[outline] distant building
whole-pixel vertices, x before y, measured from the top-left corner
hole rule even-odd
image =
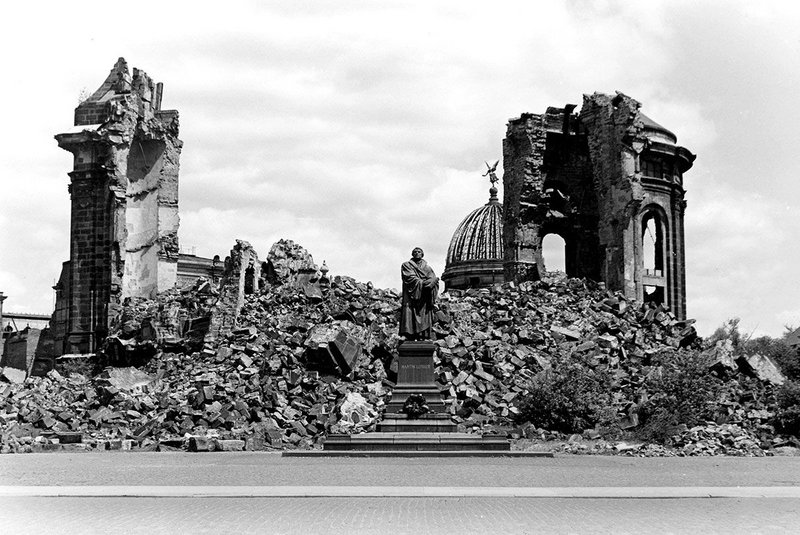
[[[7,312],[4,311],[2,317],[2,326],[3,332],[10,331],[21,331],[26,328],[43,329],[48,327],[50,322],[51,316],[46,314],[21,313]]]
[[[195,281],[200,277],[206,278],[214,284],[218,283],[224,271],[224,262],[220,261],[218,254],[211,259],[197,256],[193,254],[187,254],[181,253],[178,258],[177,273],[177,286],[182,287]]]

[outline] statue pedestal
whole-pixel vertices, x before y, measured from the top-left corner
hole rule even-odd
[[[398,380],[384,414],[384,418],[378,426],[380,432],[455,432],[458,428],[452,421],[443,400],[439,389],[434,380],[434,368],[433,355],[436,347],[429,341],[409,341],[400,343],[398,359]],[[413,395],[422,395],[431,412],[410,419],[402,410],[407,399]]]
[[[390,452],[409,451],[487,451],[507,452],[510,448],[509,440],[498,437],[484,437],[476,434],[458,433],[456,424],[452,421],[439,389],[434,380],[434,344],[429,341],[406,341],[398,347],[398,380],[381,422],[378,423],[376,432],[351,435],[329,435],[323,449],[330,451]],[[411,419],[401,411],[408,397],[415,394],[423,396],[431,412]]]

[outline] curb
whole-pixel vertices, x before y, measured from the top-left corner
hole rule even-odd
[[[800,486],[774,487],[419,487],[415,486],[401,487],[377,486],[373,487],[357,486],[63,486],[0,486],[0,498],[21,497],[138,498],[324,498],[339,497],[362,498],[408,497],[436,498],[451,497],[498,498],[578,498],[633,499],[722,498],[800,498]]]
[[[303,457],[310,458],[319,457],[323,458],[338,457],[355,457],[359,458],[372,457],[430,458],[496,458],[501,457],[510,458],[553,458],[554,454],[550,452],[488,450],[440,451],[406,450],[376,450],[372,451],[360,450],[287,450],[282,452],[281,457]]]

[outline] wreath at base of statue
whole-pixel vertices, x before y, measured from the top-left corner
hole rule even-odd
[[[431,411],[426,402],[425,397],[419,394],[411,394],[406,400],[401,411],[406,414],[408,418],[417,418]]]

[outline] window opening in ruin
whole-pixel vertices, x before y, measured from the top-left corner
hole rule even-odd
[[[244,294],[251,294],[254,292],[255,282],[255,271],[253,266],[249,266],[245,271],[244,290]]]
[[[643,218],[642,225],[642,236],[643,266],[645,271],[645,275],[661,277],[664,276],[664,253],[663,226],[655,213],[649,213]]]
[[[566,273],[566,242],[559,234],[552,233],[545,235],[542,239],[542,256],[544,267],[547,272],[557,272]]]
[[[664,304],[664,287],[658,286],[644,285],[644,303]]]
[[[564,217],[570,212],[569,203],[569,198],[564,188],[557,184],[550,183],[544,185],[544,195],[549,207],[548,215],[552,217]]]
[[[469,282],[470,287],[477,288],[480,284],[480,278],[478,277],[470,277]]]
[[[641,167],[642,173],[644,176],[656,178],[664,178],[664,168],[662,160],[644,159],[643,158]]]

